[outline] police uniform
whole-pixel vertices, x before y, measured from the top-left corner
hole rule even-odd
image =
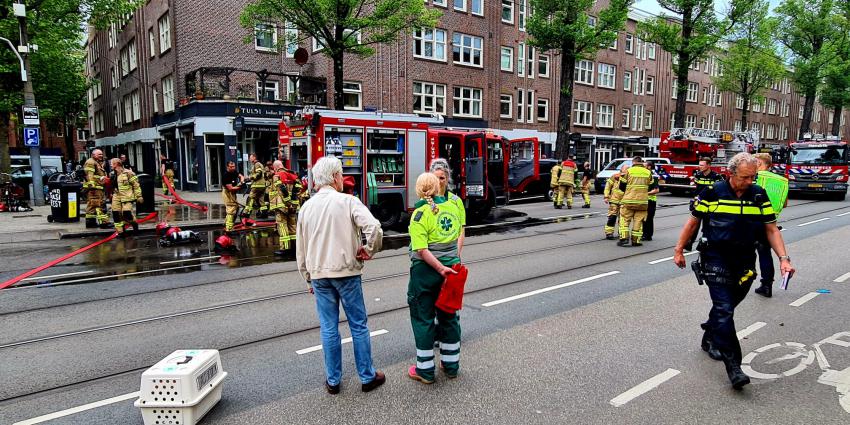
[[[409,227],[410,243],[409,253],[411,260],[410,277],[407,296],[416,348],[416,374],[424,380],[433,381],[435,373],[435,358],[434,345],[436,336],[440,335],[440,359],[443,368],[449,376],[456,376],[459,370],[459,360],[461,331],[457,313],[450,314],[436,308],[435,305],[444,281],[443,276],[426,263],[417,251],[423,249],[428,249],[443,265],[448,267],[460,263],[457,241],[461,233],[463,212],[459,208],[457,202],[452,202],[443,197],[434,197],[433,201],[437,209],[436,213],[426,200],[421,200],[414,206]],[[438,325],[434,320],[436,316]]]
[[[764,188],[752,184],[739,199],[727,181],[723,181],[707,188],[696,199],[692,215],[702,222],[702,237],[699,247],[702,276],[709,289],[712,305],[707,321],[701,325],[705,332],[703,338],[703,350],[717,350],[725,364],[731,380],[733,371],[740,366],[742,354],[733,319],[735,307],[744,299],[756,277],[754,269],[756,243],[766,236],[765,224],[775,222],[775,214]]]
[[[613,235],[618,216],[620,212],[620,204],[624,192],[620,190],[619,177],[615,179],[614,176],[607,178],[603,194],[604,198],[608,201],[607,221],[604,227],[604,231],[607,239],[614,239],[614,235]]]
[[[558,203],[559,195],[559,185],[558,183],[560,175],[562,169],[561,165],[556,163],[551,169],[550,182],[550,188],[552,191],[552,198],[554,207],[557,208],[559,207],[559,201]]]
[[[695,192],[695,196],[699,196],[702,192],[702,191],[716,183],[716,182],[724,180],[723,176],[715,171],[711,170],[706,174],[704,174],[698,169],[693,171],[693,180],[695,184],[696,188]]]
[[[566,202],[568,209],[572,208],[573,197],[575,185],[575,180],[576,164],[571,160],[564,160],[561,165],[561,169],[558,181],[558,195],[556,204],[556,208],[561,208],[566,200]]]
[[[647,215],[643,227],[643,240],[651,240],[654,235],[654,217],[656,213],[657,205],[657,194],[648,194],[648,202]],[[654,170],[651,170],[651,174],[650,191],[658,187],[658,177]]]
[[[583,208],[590,208],[591,201],[590,194],[590,187],[593,181],[595,173],[592,169],[589,168],[584,170],[582,180],[581,191],[584,202]]]
[[[625,246],[631,238],[632,246],[640,246],[643,233],[643,224],[647,216],[648,202],[648,191],[653,189],[651,172],[641,164],[636,163],[625,172],[620,178],[620,189],[624,192],[620,209],[619,246]]]
[[[265,176],[265,168],[263,164],[258,161],[253,164],[250,176],[252,182],[248,201],[244,210],[244,215],[249,217],[254,210],[261,211],[267,210],[264,204],[264,198],[266,185]]]
[[[140,186],[136,175],[128,169],[124,169],[121,173],[116,173],[116,187],[113,194],[112,201],[112,213],[116,231],[120,234],[124,232],[126,225],[130,225],[137,231],[138,225],[135,220],[134,211],[137,202],[141,203],[143,200]]]
[[[174,161],[167,159],[162,162],[164,169],[164,173],[162,177],[162,184],[163,194],[170,194],[169,186],[173,187],[174,183],[174,178],[175,174],[174,169]]]
[[[86,192],[86,228],[99,227],[105,227],[109,226],[108,216],[105,210],[105,204],[104,200],[105,196],[103,183],[101,183],[101,179],[107,175],[102,162],[98,161],[93,158],[88,158],[84,164],[85,180],[83,187]]]
[[[224,202],[226,215],[225,222],[225,230],[230,231],[233,229],[236,216],[238,209],[238,204],[235,191],[234,193],[226,188],[229,185],[234,188],[240,185],[241,181],[237,171],[225,171],[222,181],[222,198]]]

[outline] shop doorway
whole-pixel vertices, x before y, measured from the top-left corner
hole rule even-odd
[[[206,163],[208,164],[207,181],[207,189],[211,191],[221,190],[222,177],[225,167],[225,155],[224,136],[220,134],[205,134],[206,158]]]
[[[604,167],[611,161],[612,157],[612,153],[610,149],[600,148],[595,149],[595,160],[594,165],[597,171],[602,169]]]

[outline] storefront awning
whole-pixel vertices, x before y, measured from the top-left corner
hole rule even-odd
[[[128,132],[121,133],[115,136],[100,138],[95,139],[95,146],[98,147],[123,145],[129,143],[141,142],[146,143],[152,143],[160,138],[157,128],[150,127]]]

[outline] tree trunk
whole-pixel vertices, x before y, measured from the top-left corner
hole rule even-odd
[[[833,120],[831,132],[832,136],[839,136],[841,124],[841,118],[842,108],[843,107],[839,106],[835,108],[833,115]]]
[[[749,96],[742,96],[743,100],[742,107],[743,107],[742,114],[742,122],[741,131],[748,131],[748,116],[749,110],[750,100]]]
[[[8,135],[10,115],[8,112],[0,112],[0,172],[9,173],[11,168],[9,149],[9,140]]]
[[[73,126],[67,122],[69,116],[67,114],[63,123],[64,129],[64,142],[66,149],[67,159],[74,161],[74,147],[73,136],[72,131],[76,131]]]
[[[568,52],[573,52],[573,46],[566,44],[562,48],[560,76],[561,81],[559,95],[558,127],[556,143],[555,159],[561,160],[566,159],[569,152],[569,137],[571,122],[571,117],[573,98],[574,79],[576,56]]]
[[[689,43],[693,30],[693,24],[692,20],[693,6],[684,8],[682,15],[682,43],[678,52],[678,65],[676,69],[677,87],[677,95],[674,119],[674,126],[678,128],[685,128],[685,122],[689,67],[693,59],[688,52]]]
[[[802,119],[798,135],[798,140],[802,140],[805,133],[810,132],[811,128],[811,124],[813,112],[814,103],[816,94],[814,89],[810,89],[805,93],[804,110],[803,119]]]
[[[334,110],[344,110],[344,105],[343,80],[344,77],[343,68],[344,53],[342,52],[332,54],[333,66],[334,83],[333,106]]]

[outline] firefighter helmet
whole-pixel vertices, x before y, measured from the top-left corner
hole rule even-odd
[[[176,233],[178,233],[182,230],[178,227],[174,226],[175,227],[169,227],[165,232],[165,236],[168,237]]]
[[[218,252],[230,252],[235,250],[236,248],[233,242],[232,238],[225,234],[219,236],[215,241],[215,250]]]

